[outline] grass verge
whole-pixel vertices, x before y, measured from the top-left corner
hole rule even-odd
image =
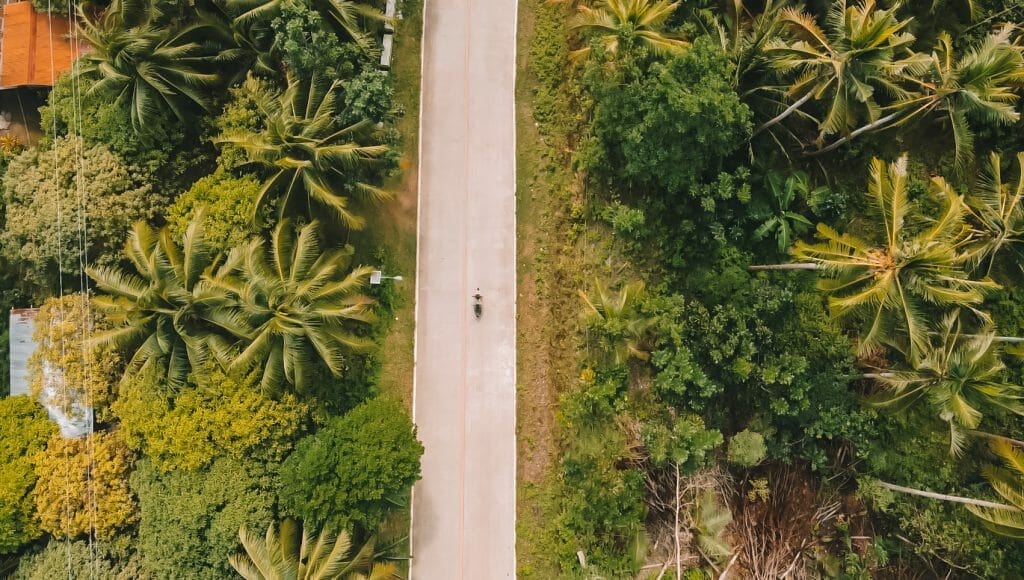
[[[401,140],[400,172],[385,183],[385,188],[396,196],[370,219],[361,245],[375,249],[375,254],[364,258],[379,266],[386,275],[401,275],[402,281],[386,280],[377,292],[380,300],[387,305],[391,320],[384,321],[383,340],[379,356],[380,365],[377,380],[380,394],[400,399],[411,414],[414,361],[418,181],[419,109],[421,72],[422,0],[403,0],[399,6],[401,19],[396,22],[391,73],[394,82],[395,102],[402,114],[396,124]],[[411,506],[407,495],[404,507],[393,511],[384,526],[393,538],[408,534],[411,524]],[[408,561],[399,562],[401,577],[409,577]],[[408,535],[404,551],[408,554]]]
[[[556,415],[560,393],[574,381],[577,332],[571,314],[579,308],[574,289],[579,288],[578,229],[573,227],[574,207],[581,207],[578,188],[571,167],[568,140],[573,120],[562,72],[566,63],[565,8],[536,0],[520,0],[519,9],[516,103],[517,125],[518,296],[517,475],[517,561],[519,578],[552,578],[560,576],[557,546],[559,431]]]
[[[402,113],[396,125],[401,137],[402,156],[400,162],[401,172],[387,181],[385,188],[395,193],[395,198],[384,206],[370,221],[365,234],[366,247],[377,248],[374,263],[380,266],[386,275],[402,275],[402,281],[384,280],[380,293],[392,308],[380,354],[381,365],[378,381],[381,394],[400,398],[411,411],[413,372],[413,356],[415,329],[415,295],[417,220],[419,114],[422,17],[422,0],[406,0],[400,4],[402,19],[397,21],[391,74],[394,80],[395,101]]]

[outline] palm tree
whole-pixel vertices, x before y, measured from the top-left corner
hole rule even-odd
[[[270,168],[273,173],[259,193],[254,216],[259,216],[268,204],[276,203],[279,218],[298,214],[314,219],[321,217],[339,220],[351,229],[362,228],[366,220],[355,214],[349,206],[349,193],[355,193],[375,201],[387,197],[387,192],[364,182],[361,176],[366,167],[382,157],[389,150],[385,145],[373,144],[373,125],[368,119],[344,128],[338,126],[337,93],[340,81],[329,84],[317,78],[306,81],[291,79],[283,93],[261,91],[253,78],[246,80],[264,117],[265,129],[258,133],[246,131],[224,133],[216,141],[236,145],[247,152],[250,162]]]
[[[721,16],[705,16],[709,34],[718,39],[722,50],[734,65],[732,84],[744,102],[754,111],[757,118],[768,118],[789,107],[786,102],[787,86],[778,84],[778,72],[772,67],[766,51],[769,43],[778,39],[785,31],[785,24],[781,17],[783,9],[790,0],[766,0],[762,12],[754,13],[743,0],[730,0]],[[783,152],[787,152],[777,133],[780,128],[789,139],[798,143],[802,140],[783,125],[773,124],[768,133]],[[801,118],[815,121],[809,115],[796,108],[791,112]]]
[[[607,0],[594,7],[583,5],[578,6],[579,13],[571,28],[587,35],[594,35],[607,54],[613,56],[617,55],[620,50],[627,50],[634,47],[644,47],[656,55],[677,53],[688,47],[689,43],[674,35],[662,31],[666,22],[673,14],[679,5],[679,1],[673,2],[666,0]],[[572,59],[587,58],[592,49],[588,46],[569,53]]]
[[[715,18],[708,22],[724,52],[735,65],[733,87],[739,89],[761,84],[763,79],[747,78],[755,76],[762,77],[768,72],[768,61],[765,50],[770,42],[777,39],[784,30],[784,24],[781,18],[781,10],[789,0],[766,0],[763,11],[756,14],[749,9],[743,0],[730,0],[721,19]]]
[[[651,335],[656,319],[652,317],[647,317],[639,310],[644,293],[644,282],[636,281],[625,284],[618,292],[614,292],[606,285],[595,279],[594,284],[593,298],[581,290],[577,291],[584,304],[583,320],[586,327],[595,329],[598,334],[598,348],[603,359],[618,365],[624,364],[631,358],[646,361],[650,357]]]
[[[829,304],[833,315],[839,317],[864,313],[870,322],[867,331],[861,335],[860,352],[864,353],[892,340],[894,331],[906,333],[912,358],[916,359],[928,346],[927,306],[944,307],[969,306],[981,303],[986,291],[998,287],[991,279],[971,280],[964,268],[969,258],[961,250],[969,231],[964,221],[965,205],[959,197],[939,195],[939,201],[945,205],[938,219],[929,219],[919,213],[907,197],[907,159],[906,155],[888,166],[877,158],[872,160],[867,196],[877,222],[877,229],[864,238],[850,233],[841,234],[822,223],[816,228],[822,242],[811,244],[798,241],[792,251],[796,259],[814,264],[824,275],[818,286],[830,295]],[[925,227],[915,230],[912,221],[923,222]]]
[[[714,490],[706,489],[697,496],[691,516],[693,523],[692,531],[703,556],[712,561],[719,561],[727,558],[735,551],[726,538],[726,530],[733,520],[732,514],[728,506],[720,503]]]
[[[973,133],[970,127],[969,119],[980,119],[992,125],[1010,125],[1021,118],[1014,106],[1020,97],[1015,91],[1024,86],[1024,56],[1021,47],[1010,41],[1015,27],[1007,25],[986,37],[979,45],[969,50],[959,58],[955,56],[951,38],[945,31],[939,34],[935,49],[927,60],[923,74],[906,76],[904,80],[916,86],[917,92],[895,103],[891,113],[851,132],[824,148],[820,152],[830,151],[865,132],[901,125],[923,116],[939,114],[946,118],[952,131],[957,172],[962,174],[973,158]]]
[[[870,399],[876,407],[901,409],[921,400],[927,400],[935,409],[939,417],[949,425],[951,436],[951,452],[957,456],[963,452],[966,435],[963,430],[975,430],[983,417],[981,408],[995,406],[1024,416],[1024,389],[1005,381],[1005,366],[1000,359],[995,334],[989,328],[970,335],[963,332],[959,316],[954,312],[944,317],[928,348],[919,358],[907,357],[911,368],[881,373],[872,377],[888,391]]]
[[[346,353],[368,349],[372,342],[351,332],[351,322],[369,323],[374,320],[372,299],[359,293],[372,271],[372,267],[351,268],[352,248],[322,250],[319,223],[313,222],[296,230],[289,221],[282,221],[274,228],[268,245],[260,237],[232,251],[227,260],[208,281],[217,294],[218,313],[237,325],[224,327],[243,341],[229,368],[247,371],[257,367],[261,368],[263,389],[273,389],[286,382],[300,389],[309,385],[311,361],[320,360],[334,376],[341,376],[346,368]]]
[[[316,538],[307,530],[303,530],[294,520],[286,519],[280,525],[280,537],[272,524],[268,527],[265,537],[261,538],[249,532],[244,525],[238,533],[245,553],[233,555],[228,559],[231,565],[245,580],[385,580],[401,578],[395,565],[390,563],[373,562],[376,538],[372,537],[353,554],[350,535],[343,531],[334,538],[324,529]]]
[[[1015,184],[1004,182],[999,154],[992,152],[988,166],[978,179],[966,201],[972,228],[971,242],[967,250],[973,262],[980,268],[984,268],[985,274],[990,275],[997,256],[1008,250],[1015,258],[1014,263],[1021,267],[1022,254],[1021,245],[1024,241],[1024,163],[1024,152],[1017,153],[1017,160],[1020,171]],[[943,180],[942,185],[948,187]]]
[[[384,14],[365,1],[355,0],[226,0],[228,10],[236,15],[234,23],[246,29],[255,26],[267,25],[281,14],[282,6],[289,2],[306,2],[310,8],[319,13],[341,40],[355,43],[364,50],[369,50],[373,45],[373,38],[366,31],[367,24],[380,23],[387,21]]]
[[[995,441],[990,444],[994,452],[1004,461],[1006,468],[986,467],[983,472],[993,489],[1008,505],[1003,508],[997,508],[968,504],[967,509],[981,520],[984,526],[994,533],[1016,539],[1024,539],[1024,452],[1014,448],[1012,444],[1004,441]]]
[[[159,371],[165,384],[174,390],[184,385],[190,370],[202,368],[211,352],[215,354],[227,351],[228,342],[215,331],[216,327],[210,324],[212,299],[201,279],[216,266],[217,259],[204,241],[200,214],[189,224],[180,247],[172,240],[169,228],[155,232],[143,222],[135,224],[126,244],[126,255],[136,272],[127,272],[115,267],[90,267],[86,271],[106,295],[97,295],[92,303],[103,313],[113,326],[110,330],[97,334],[93,341],[98,345],[110,345],[133,352],[125,377],[150,370]],[[232,323],[223,312],[212,316],[220,327],[231,327]]]
[[[1015,539],[1024,539],[1024,454],[1006,442],[991,442],[990,447],[1005,462],[1006,468],[987,466],[982,469],[993,490],[1007,503],[1003,503],[925,491],[881,481],[875,481],[879,486],[894,491],[927,498],[964,504],[969,511],[980,519],[985,527],[993,533]]]
[[[910,51],[915,36],[905,31],[912,19],[899,20],[896,16],[898,4],[887,10],[878,10],[874,0],[866,0],[858,6],[848,8],[846,0],[837,0],[828,12],[825,30],[820,29],[813,17],[794,8],[783,8],[781,18],[786,23],[791,39],[769,41],[765,50],[774,67],[784,73],[798,75],[788,89],[788,94],[795,100],[791,105],[755,129],[755,134],[785,120],[812,99],[824,102],[825,113],[818,123],[819,141],[826,136],[849,130],[860,116],[874,122],[882,111],[876,97],[880,93],[897,100],[905,99],[909,95],[899,84],[908,73],[917,73],[923,64],[923,57]],[[858,116],[853,108],[859,108],[863,114]]]
[[[770,171],[764,180],[770,194],[774,207],[766,207],[762,209],[752,205],[751,214],[755,219],[764,220],[753,233],[754,240],[762,240],[774,234],[779,252],[785,252],[791,245],[796,236],[803,234],[812,226],[811,222],[801,214],[791,211],[789,207],[797,196],[805,197],[810,193],[807,175],[799,172],[784,177],[778,172]]]
[[[136,131],[143,131],[156,112],[162,109],[170,110],[180,121],[188,121],[190,108],[195,105],[208,112],[212,109],[211,89],[222,82],[217,68],[236,59],[240,54],[232,47],[230,32],[215,19],[201,16],[198,22],[182,24],[158,22],[159,14],[150,2],[134,2],[115,0],[107,10],[98,11],[88,3],[78,7],[82,38],[93,48],[82,56],[82,64],[77,73],[98,79],[88,94],[111,95],[129,109],[131,121]]]

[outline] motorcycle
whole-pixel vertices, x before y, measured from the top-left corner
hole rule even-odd
[[[473,297],[475,300],[473,307],[475,316],[478,319],[480,319],[482,315],[482,296],[478,287],[477,290]]]

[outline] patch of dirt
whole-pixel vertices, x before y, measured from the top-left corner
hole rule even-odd
[[[550,470],[556,456],[556,428],[554,415],[557,403],[554,394],[557,390],[551,379],[550,369],[551,361],[548,354],[545,325],[546,311],[541,302],[536,281],[532,271],[520,275],[518,286],[517,330],[518,368],[517,419],[518,445],[517,469],[521,480],[530,483],[540,483]],[[525,263],[533,260],[535,244],[532,228],[526,227],[522,233],[520,261]]]
[[[534,484],[543,482],[551,470],[557,457],[557,424],[555,418],[558,388],[553,372],[551,333],[555,331],[556,320],[551,316],[551,303],[545,296],[545,286],[540,278],[550,266],[551,255],[538,250],[552,242],[545,218],[552,204],[551,185],[543,179],[544,151],[546,147],[534,121],[532,106],[535,78],[531,70],[530,50],[536,23],[534,2],[522,2],[519,9],[517,60],[518,74],[516,106],[517,136],[517,451],[517,473],[520,484]]]
[[[401,187],[396,193],[394,199],[387,203],[384,209],[388,221],[392,223],[397,231],[411,232],[415,235],[417,223],[418,187],[418,168],[417,151],[413,150],[405,153],[398,164],[402,173]]]

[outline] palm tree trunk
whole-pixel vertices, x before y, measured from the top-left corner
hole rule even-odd
[[[997,342],[1012,344],[1019,344],[1024,343],[1024,337],[1000,336],[994,336],[993,339],[996,343]],[[963,334],[960,336],[971,338],[977,338],[987,336],[982,334]]]
[[[940,500],[959,503],[981,507],[996,509],[1011,510],[1018,510],[1015,507],[1005,504],[988,501],[943,494],[916,489],[893,484],[879,480],[877,483],[883,487],[897,492]]]
[[[821,268],[817,263],[797,262],[795,263],[791,263],[768,265],[754,265],[748,266],[748,271],[762,271],[785,270],[817,270]]]
[[[967,433],[973,436],[984,438],[990,440],[1005,442],[1024,449],[1024,441],[1004,436],[976,430],[967,430]]]
[[[764,130],[780,122],[789,116],[810,99],[813,95],[815,91],[809,91],[809,92],[787,108],[781,113],[775,117],[757,127],[752,134],[751,137],[755,136]]]
[[[1015,9],[1019,7],[1012,5],[1010,7],[998,13],[992,15],[982,20],[975,23],[971,26],[963,30],[961,34],[965,34],[969,32],[974,29],[984,25],[996,19],[1001,17]]]
[[[995,342],[1013,344],[1020,344],[1024,343],[1024,337],[1002,336],[993,336],[992,339]],[[977,338],[984,337],[987,335],[979,334],[963,334],[959,336],[970,338]]]
[[[994,339],[997,342],[1002,342],[1012,344],[1019,344],[1024,343],[1024,337],[995,336]]]
[[[848,135],[841,138],[822,149],[808,153],[807,156],[811,157],[823,154],[833,150],[862,134],[879,128],[893,120],[897,119],[902,113],[896,112],[879,119],[869,124],[855,130]]]

